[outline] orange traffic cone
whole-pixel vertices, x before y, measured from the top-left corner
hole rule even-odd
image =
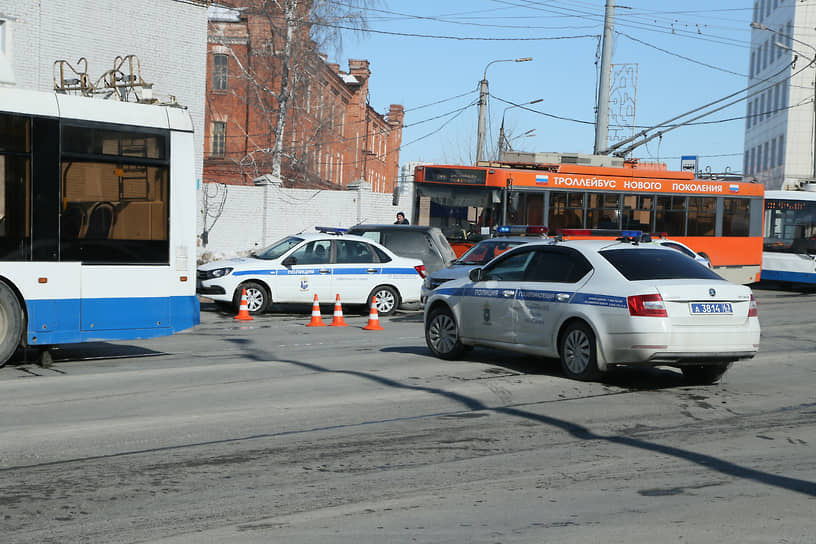
[[[238,314],[233,318],[236,320],[245,320],[243,321],[254,320],[249,313],[248,308],[246,289],[243,289]]]
[[[329,326],[339,326],[341,327],[348,326],[344,320],[340,298],[339,292],[336,296],[336,300],[335,304],[334,309],[333,319]]]
[[[384,330],[379,324],[376,296],[372,296],[372,300],[371,304],[368,324],[362,330]]]
[[[318,301],[318,297],[315,293],[314,299],[311,320],[306,326],[311,327],[321,327],[326,326],[321,317],[320,309]]]

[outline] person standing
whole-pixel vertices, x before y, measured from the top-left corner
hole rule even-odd
[[[407,225],[410,223],[409,222],[406,218],[404,212],[398,212],[396,215],[396,220],[393,224],[402,224]]]

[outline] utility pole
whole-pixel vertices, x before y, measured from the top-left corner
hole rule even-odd
[[[477,140],[476,161],[477,163],[482,160],[484,153],[485,131],[485,125],[486,109],[488,94],[487,70],[491,64],[502,62],[524,62],[533,61],[532,57],[525,57],[514,59],[504,59],[494,60],[488,63],[485,67],[482,80],[480,81],[479,112],[477,134]]]
[[[485,137],[485,120],[488,91],[488,82],[486,78],[486,74],[487,68],[485,68],[485,74],[483,78],[480,82],[479,107],[478,125],[477,134],[477,142],[476,163],[480,162],[483,157],[483,152]]]
[[[611,72],[611,64],[613,44],[614,20],[614,11],[615,5],[614,0],[606,0],[604,29],[597,101],[596,131],[595,136],[594,154],[605,154],[608,144],[609,101]]]

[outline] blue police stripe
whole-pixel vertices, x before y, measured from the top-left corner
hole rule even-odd
[[[572,303],[618,308],[628,308],[627,298],[621,297],[598,294],[584,293],[578,293],[573,298]]]
[[[417,270],[411,267],[390,267],[384,268],[380,271],[379,267],[374,265],[357,268],[333,268],[332,273],[338,275],[369,274],[368,270],[372,268],[377,269],[378,273],[396,275],[408,275],[413,276],[418,274]],[[232,273],[235,276],[263,276],[267,275],[296,276],[320,275],[321,267],[306,269],[284,269],[252,270],[236,271]]]
[[[531,302],[545,302],[578,304],[618,308],[628,308],[627,298],[600,294],[566,292],[571,298],[561,301],[556,298],[556,294],[565,294],[565,291],[518,289],[514,298]],[[510,299],[502,294],[509,289],[495,288],[449,287],[439,287],[433,292],[443,295],[459,297],[465,296],[479,298],[493,298]]]
[[[569,299],[562,301],[556,300],[556,294],[564,292],[519,289],[518,298],[531,301],[552,302],[562,302],[564,303],[569,302]],[[573,293],[569,293],[571,297]]]
[[[237,276],[244,276],[253,275],[257,276],[266,275],[277,275],[278,273],[284,271],[280,271],[273,269],[268,270],[254,270],[236,271],[232,272],[232,275]]]

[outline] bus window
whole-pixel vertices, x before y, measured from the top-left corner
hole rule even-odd
[[[523,224],[543,225],[545,223],[544,219],[544,201],[545,195],[543,194],[524,193],[525,199],[525,215],[523,220]]]
[[[715,236],[716,209],[716,197],[689,197],[687,236]],[[747,233],[747,220],[746,222],[746,235]]]
[[[0,118],[0,256],[5,260],[29,260],[30,256],[30,154],[30,120],[25,117],[2,114]]]
[[[619,203],[620,195],[615,193],[589,193],[587,196],[587,228],[594,229],[620,229],[619,214]]]
[[[683,196],[658,196],[656,213],[655,230],[659,232],[665,232],[670,236],[685,236],[686,204],[687,197]]]
[[[623,199],[622,222],[621,228],[625,229],[640,230],[644,232],[648,232],[652,231],[652,217],[655,198],[650,195],[646,195],[624,194]]]
[[[724,201],[722,232],[722,236],[749,236],[749,210],[750,200],[743,198],[726,198]]]
[[[71,126],[63,130],[63,138],[70,138],[63,146],[62,176],[61,259],[94,263],[131,263],[136,262],[165,263],[169,261],[168,180],[169,168],[161,164],[167,157],[167,136],[162,133],[145,133]]]
[[[583,206],[584,192],[573,192],[553,191],[549,193],[550,199],[550,206],[547,226],[551,232],[555,232],[559,229],[568,228],[583,228]]]

